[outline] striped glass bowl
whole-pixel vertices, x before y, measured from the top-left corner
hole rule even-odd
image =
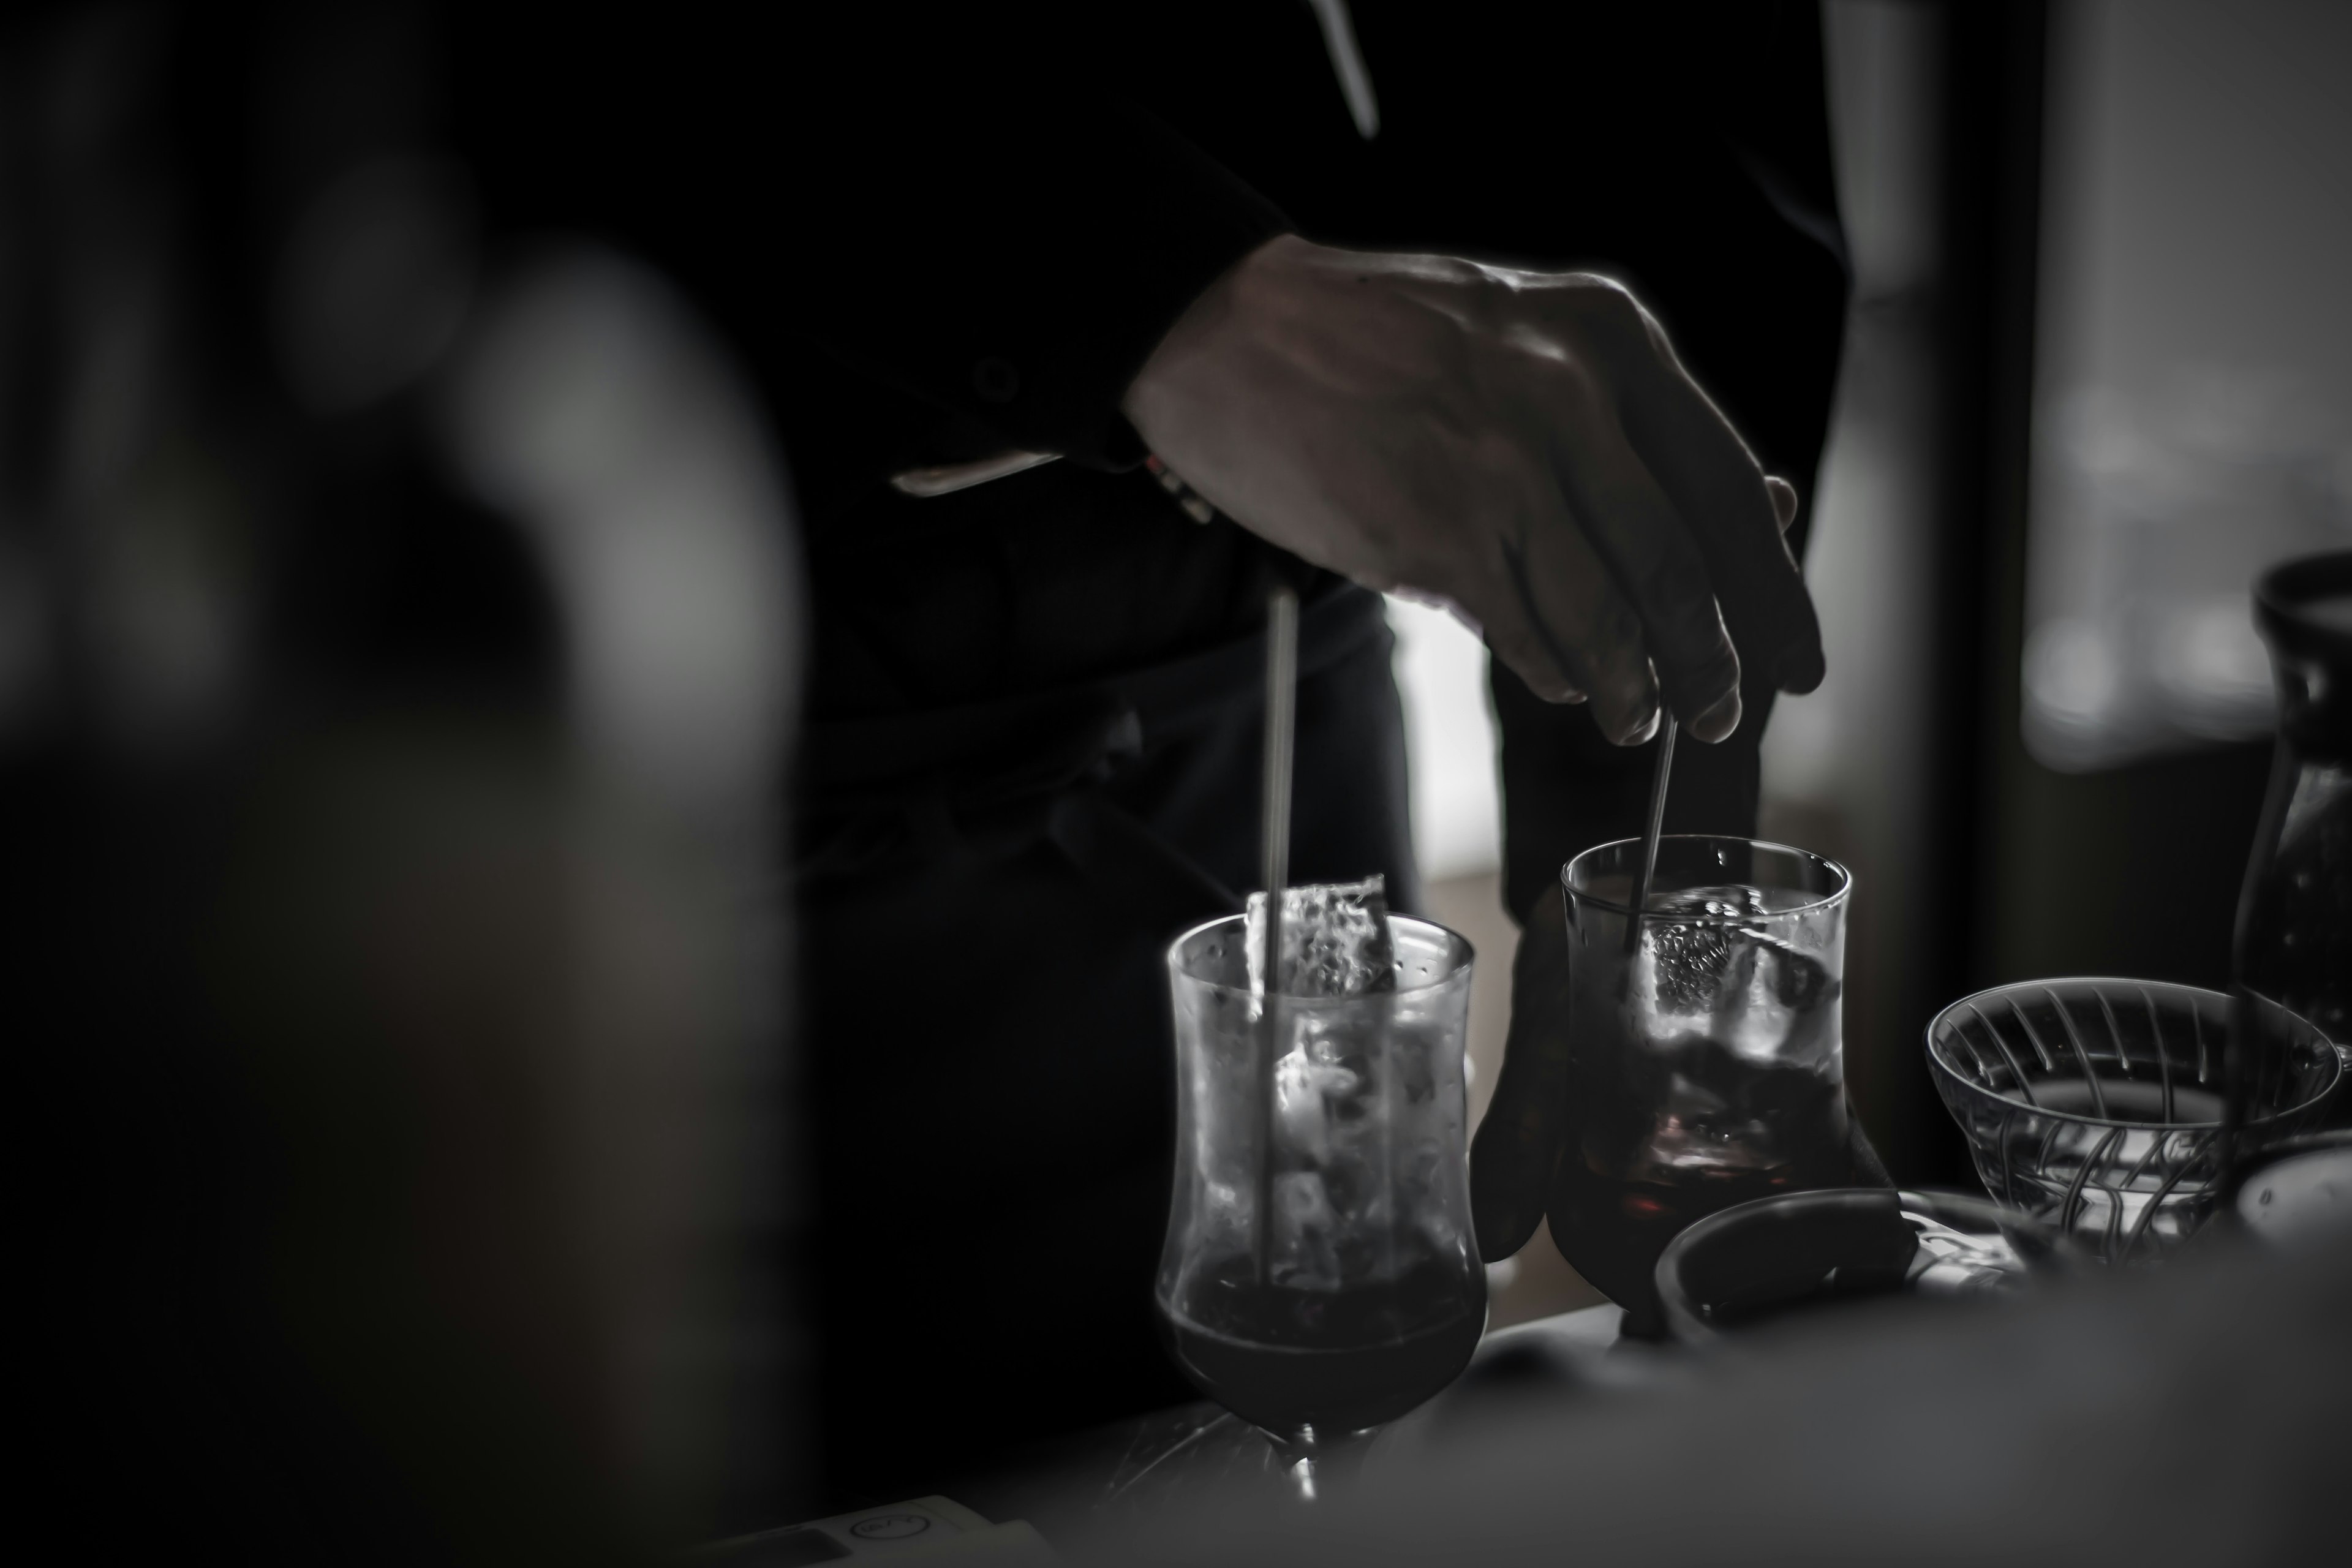
[[[1979,1176],[1993,1198],[2056,1227],[2098,1258],[2116,1262],[2156,1257],[2192,1235],[2217,1205],[2223,1172],[2223,1047],[2231,1033],[2231,999],[2223,994],[2158,982],[2084,978],[2021,983],[1981,992],[1948,1006],[1928,1026],[1927,1053],[1937,1090],[1967,1138]],[[2258,998],[2243,1138],[2258,1148],[2310,1126],[2344,1073],[2340,1055],[2311,1024]]]

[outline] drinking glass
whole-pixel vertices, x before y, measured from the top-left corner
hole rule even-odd
[[[1349,996],[1265,995],[1249,987],[1242,916],[1207,923],[1178,938],[1169,952],[1178,1067],[1178,1142],[1170,1220],[1156,1293],[1173,1355],[1205,1394],[1296,1449],[1395,1418],[1445,1387],[1466,1364],[1486,1324],[1486,1286],[1470,1221],[1463,1061],[1473,953],[1465,939],[1434,924],[1391,915],[1395,989]]]
[[[1662,1250],[1678,1231],[1706,1214],[1788,1189],[1846,1186],[1854,1177],[1843,1082],[1840,1016],[1848,872],[1808,851],[1727,837],[1662,837],[1646,916],[1631,948],[1626,936],[1641,842],[1626,839],[1588,849],[1562,868],[1570,965],[1568,1112],[1573,1134],[1557,1163],[1549,1211],[1555,1239],[1580,1274],[1626,1309],[1625,1332],[1654,1336],[1664,1331],[1654,1272]]]

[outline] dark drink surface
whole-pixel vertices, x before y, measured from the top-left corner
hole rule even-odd
[[[1465,1368],[1485,1329],[1484,1274],[1474,1262],[1452,1270],[1433,1262],[1412,1268],[1397,1279],[1325,1292],[1255,1283],[1252,1260],[1234,1257],[1211,1266],[1176,1304],[1162,1303],[1171,1350],[1187,1374],[1209,1397],[1258,1426],[1287,1436],[1309,1426],[1325,1435],[1358,1430],[1402,1415],[1448,1385]]]

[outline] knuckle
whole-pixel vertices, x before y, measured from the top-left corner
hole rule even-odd
[[[1579,291],[1578,301],[1585,319],[1595,325],[1620,329],[1639,325],[1643,318],[1643,312],[1632,292],[1622,282],[1603,275],[1589,274],[1584,278],[1585,287]]]
[[[1601,320],[1614,325],[1630,326],[1641,324],[1644,318],[1644,313],[1630,289],[1614,279],[1603,279],[1592,297]]]
[[[1718,636],[1703,643],[1695,642],[1676,649],[1659,660],[1663,672],[1669,671],[1678,687],[1686,691],[1708,690],[1717,695],[1738,685],[1740,663],[1727,640]]]
[[[1614,362],[1643,363],[1652,356],[1671,356],[1662,327],[1631,290],[1612,279],[1596,278],[1581,301],[1584,329],[1593,343]]]
[[[1612,384],[1599,373],[1588,353],[1572,352],[1545,355],[1541,361],[1539,374],[1547,403],[1554,416],[1580,422],[1591,422],[1616,406]]]

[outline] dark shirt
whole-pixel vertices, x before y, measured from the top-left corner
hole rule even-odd
[[[1330,244],[1432,248],[1546,267],[1590,266],[1629,282],[1664,320],[1685,360],[1771,468],[1810,496],[1838,357],[1846,283],[1831,182],[1815,8],[1803,5],[1355,5],[1356,30],[1382,113],[1377,139],[1358,134],[1311,12],[1258,0],[1162,5],[793,7],[752,28],[696,25],[689,6],[656,36],[460,18],[461,103],[494,205],[509,226],[557,225],[608,233],[680,279],[739,347],[774,407],[798,485],[815,591],[814,720],[924,710],[1046,688],[1181,656],[1253,626],[1276,573],[1312,589],[1316,574],[1223,522],[1195,526],[1136,468],[1144,450],[1117,407],[1124,388],[1181,309],[1235,258],[1286,228]],[[1571,840],[1610,835],[1638,808],[1640,756],[1605,746],[1581,711],[1547,709],[1500,673],[1515,908],[1523,910]],[[952,496],[917,501],[887,489],[892,471],[1013,447],[1066,454],[1063,462]],[[1749,737],[1688,768],[1685,825],[1740,814],[1769,694],[1751,689]]]
[[[421,3],[352,9],[359,47],[324,71],[300,47],[320,7],[184,7],[185,28],[92,27],[89,53],[51,49],[46,5],[0,33],[17,140],[5,195],[28,246],[9,272],[11,461],[66,441],[96,281],[170,277],[154,297],[194,359],[172,396],[229,456],[215,468],[337,542],[286,662],[310,680],[325,642],[362,667],[446,665],[436,689],[521,670],[531,703],[553,701],[556,627],[523,547],[452,496],[425,408],[413,404],[331,432],[278,423],[265,302],[286,228],[324,180],[372,148],[450,152],[479,184],[487,234],[509,256],[541,234],[602,237],[677,283],[761,387],[794,470],[818,616],[811,710],[820,726],[1015,696],[1208,651],[1255,627],[1276,575],[1333,600],[1328,581],[1227,522],[1194,525],[1144,476],[1118,398],[1170,322],[1223,269],[1272,233],[1606,268],[1639,289],[1769,465],[1808,489],[1827,414],[1842,305],[1811,5],[1356,5],[1356,26],[1383,109],[1379,140],[1356,134],[1308,11],[1274,0],[987,6],[915,3],[593,9]],[[68,1079],[29,1096],[75,1151],[36,1226],[96,1239],[58,1269],[75,1473],[95,1500],[59,1510],[122,1536],[236,1538],[254,1556],[316,1560],[316,1542],[427,1555],[438,1500],[490,1498],[470,1528],[497,1531],[503,1509],[592,1530],[586,1478],[562,1457],[583,1424],[439,1304],[371,1297],[369,1323],[450,1381],[402,1388],[398,1357],[366,1370],[416,1422],[466,1414],[396,1451],[344,1411],[280,1320],[279,1186],[341,1234],[324,1192],[376,1193],[386,1171],[312,1108],[272,1094],[206,1026],[197,959],[217,949],[231,783],[43,760],[9,775],[34,845],[23,969],[69,1025],[26,1059]],[[1013,868],[975,853],[968,874],[807,924],[803,1045],[842,1044],[887,1094],[818,1096],[807,1120],[897,1181],[833,1182],[825,1357],[846,1391],[827,1412],[826,1447],[932,1485],[953,1447],[1173,1396],[1138,1310],[1168,1160],[1151,1121],[1168,1082],[1156,936],[1039,852]],[[1642,757],[1602,746],[1580,711],[1545,708],[1500,675],[1515,908],[1566,841],[1622,831]],[[996,1029],[954,1014],[981,986],[909,984],[898,947],[910,902],[947,920],[1035,910],[1106,994],[1085,1017],[1059,989],[1014,990]],[[1380,649],[1364,641],[1334,702],[1329,778],[1360,783],[1378,771]],[[1066,453],[1055,466],[933,502],[891,492],[891,471],[1008,446]],[[1254,743],[1245,715],[1190,754],[1239,790],[1152,804],[1154,819],[1214,819],[1244,842]],[[1751,811],[1756,717],[1740,743],[1685,752],[1677,799]],[[409,1147],[416,1108],[367,1081],[367,1125]],[[293,1145],[356,1189],[304,1184]],[[559,1343],[562,1323],[525,1310],[527,1340]],[[1057,1354],[1065,1390],[1051,1402],[1034,1365]],[[891,984],[843,983],[858,952]],[[1302,702],[1302,796],[1317,754]],[[101,380],[138,406],[138,377]]]
[[[1365,596],[1223,519],[1196,524],[1151,479],[1118,400],[1171,323],[1224,269],[1274,234],[1608,271],[1637,289],[1768,467],[1811,492],[1837,359],[1845,282],[1831,196],[1816,16],[1811,5],[1357,5],[1356,28],[1382,111],[1376,140],[1358,133],[1310,11],[1265,0],[1179,4],[799,6],[751,23],[681,5],[629,32],[455,15],[460,136],[499,230],[603,234],[678,283],[737,353],[773,411],[800,500],[814,626],[799,791],[800,1026],[820,1212],[814,1256],[828,1484],[843,1496],[908,1496],[996,1446],[1185,1396],[1153,1341],[1149,1299],[1173,1139],[1162,957],[1171,931],[1223,910],[1255,877],[1256,634],[1277,577],[1301,589],[1310,625],[1354,626],[1301,692],[1293,874],[1325,880],[1381,869],[1412,908],[1398,705]],[[1581,709],[1548,707],[1498,668],[1511,907],[1523,917],[1570,851],[1635,828],[1648,755],[1606,744]],[[1751,682],[1740,736],[1679,755],[1670,828],[1752,832],[1765,692]],[[893,472],[1012,449],[1061,453],[1057,462],[942,498],[898,494]],[[1171,679],[1204,688],[1213,712],[1171,717]]]

